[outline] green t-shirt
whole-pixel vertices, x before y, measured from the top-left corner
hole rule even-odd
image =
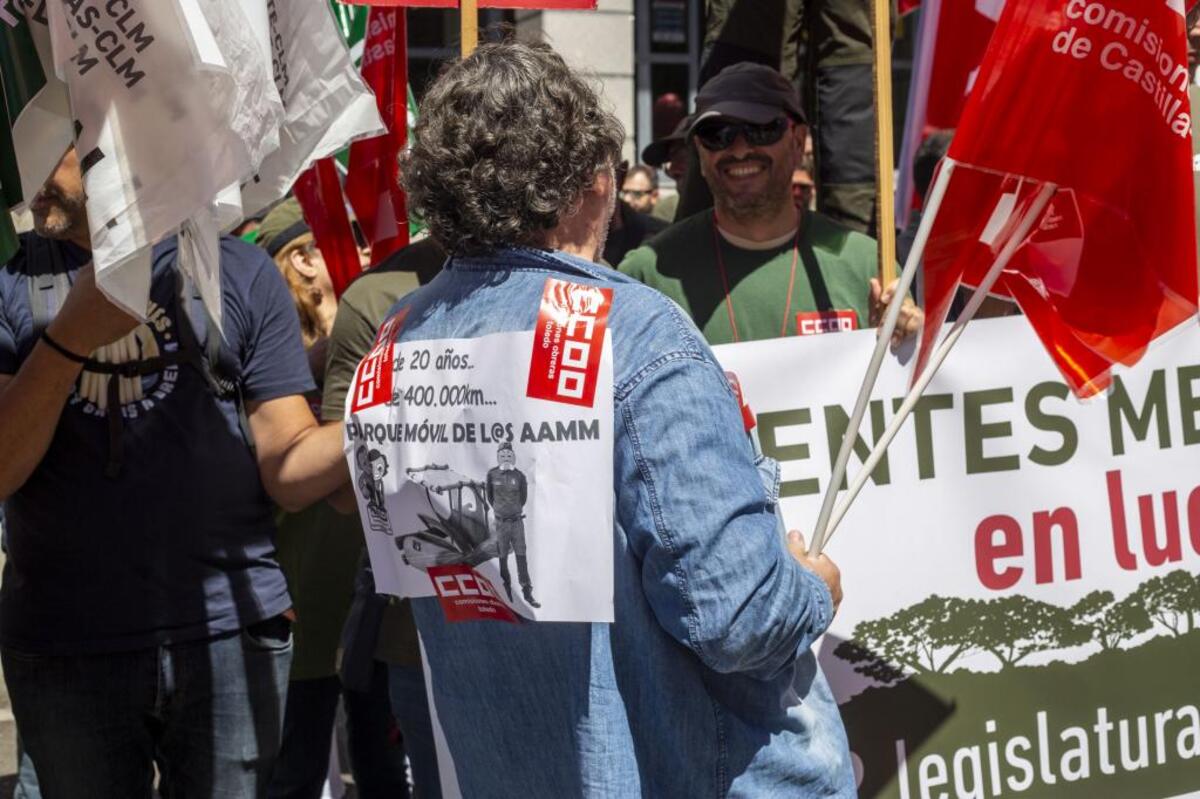
[[[735,341],[724,285],[728,282],[730,306],[740,342],[771,338],[800,333],[796,314],[823,311],[853,311],[855,329],[869,325],[869,280],[877,274],[877,245],[873,239],[845,228],[818,213],[806,212],[800,225],[798,249],[791,240],[767,251],[737,248],[715,232],[712,211],[704,211],[671,226],[642,247],[630,252],[620,266],[620,271],[666,294],[687,312],[713,346]],[[797,266],[786,322],[784,318],[793,263]],[[718,246],[726,277],[723,282],[716,250]]]
[[[378,329],[397,300],[418,287],[418,274],[427,280],[441,268],[445,256],[432,240],[425,239],[402,250],[356,279],[342,295],[329,341],[321,413],[322,421],[339,421],[343,419],[345,400],[358,365],[373,345]],[[418,639],[409,603],[405,601],[390,606],[385,610],[375,656],[389,664],[416,665],[420,663]],[[361,549],[363,539],[359,519],[347,516],[359,530],[356,540]]]
[[[345,399],[358,364],[371,348],[379,327],[386,318],[388,312],[399,298],[418,288],[418,276],[440,268],[445,256],[431,239],[424,239],[398,252],[376,267],[364,273],[352,282],[341,297],[329,341],[322,401],[322,421],[339,421],[343,419]]]
[[[362,533],[357,517],[340,514],[325,502],[318,502],[302,511],[290,514],[280,513],[277,518],[276,557],[287,579],[296,615],[294,626],[294,650],[290,673],[290,680],[304,680],[328,677],[337,674],[337,655],[345,622],[353,596],[354,576],[363,545]]]

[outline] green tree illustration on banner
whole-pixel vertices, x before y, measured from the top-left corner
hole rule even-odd
[[[1183,570],[1177,570],[1170,573],[1153,578],[1142,584],[1132,596],[1142,605],[1148,615],[1171,635],[1177,637],[1195,628],[1196,618],[1200,613],[1200,579]]]
[[[913,606],[903,609],[884,619],[864,622],[856,626],[853,640],[844,642],[834,651],[836,655],[856,665],[856,671],[886,684],[898,680],[904,675],[903,667],[918,673],[944,673],[963,655],[975,646],[973,639],[971,601],[957,598],[944,598],[934,595]]]
[[[1200,577],[1182,569],[1148,579],[1120,601],[1108,590],[1095,590],[1066,608],[1018,594],[985,600],[932,596],[886,617],[857,623],[851,639],[840,644],[833,654],[854,666],[857,672],[885,686],[910,676],[948,674],[954,665],[970,654],[987,653],[996,658],[1002,670],[1019,666],[1032,656],[1095,643],[1101,653],[1122,649],[1133,640],[1157,629],[1175,639],[1200,629]]]
[[[1102,652],[1117,649],[1123,642],[1151,629],[1152,622],[1142,603],[1132,596],[1117,602],[1111,591],[1098,590],[1086,595],[1069,610],[1075,623],[1090,631],[1092,639],[1100,645]]]
[[[1089,640],[1091,631],[1075,623],[1069,610],[1021,595],[1013,595],[990,600],[974,602],[974,641],[978,647],[993,654],[1005,668],[1016,666],[1032,654],[1065,648],[1085,643]]]

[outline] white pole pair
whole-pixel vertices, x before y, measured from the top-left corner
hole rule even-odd
[[[888,427],[849,486],[845,500],[833,511],[839,487],[845,477],[854,442],[866,412],[872,392],[898,320],[901,305],[906,297],[927,244],[929,236],[957,164],[950,159],[945,159],[928,199],[917,235],[878,334],[877,342],[844,437],[823,501],[810,549],[815,555],[820,553],[899,431],[936,373],[982,304],[988,293],[1028,235],[1057,190],[1057,185],[1048,182],[1042,185],[1032,204],[1019,222],[952,329],[936,350]]]

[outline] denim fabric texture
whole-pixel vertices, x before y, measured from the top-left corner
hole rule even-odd
[[[422,667],[394,664],[387,667],[390,707],[400,729],[412,774],[415,796],[419,799],[442,799],[436,749],[429,711],[426,687]]]
[[[152,799],[156,765],[161,778],[159,793],[164,799],[243,799],[266,796],[267,784],[279,749],[293,639],[285,624],[260,631],[268,621],[219,638],[122,653],[68,656],[27,654],[6,647],[2,650],[3,670],[25,753],[34,767],[45,799]]]
[[[810,648],[832,619],[832,602],[825,584],[786,552],[777,517],[777,469],[757,460],[728,380],[692,322],[666,297],[607,268],[563,254],[515,248],[473,258],[452,258],[438,277],[392,309],[409,308],[401,341],[479,337],[490,333],[533,330],[547,277],[614,289],[609,321],[614,351],[614,624],[580,624],[471,622],[447,624],[435,599],[414,600],[414,611],[430,665],[436,713],[449,744],[464,797],[523,797],[530,799],[653,797],[852,797],[856,793],[845,733],[833,697]]]

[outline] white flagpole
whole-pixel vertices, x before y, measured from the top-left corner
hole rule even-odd
[[[1033,203],[1007,242],[950,332],[932,355],[929,363],[906,397],[902,405],[848,488],[847,496],[831,518],[824,537],[814,542],[813,551],[819,554],[820,548],[827,544],[840,522],[874,470],[940,367],[986,298],[990,290],[1022,244],[1058,189],[1057,184],[1045,183],[1041,188]]]
[[[956,164],[948,157],[943,162],[927,200],[921,223],[878,334],[877,341],[843,439],[813,532],[812,551],[819,554],[825,537],[825,531],[833,511],[839,485],[845,477],[854,442],[868,407],[871,395],[897,323],[903,302],[908,293],[922,257],[935,220],[946,193]]]

